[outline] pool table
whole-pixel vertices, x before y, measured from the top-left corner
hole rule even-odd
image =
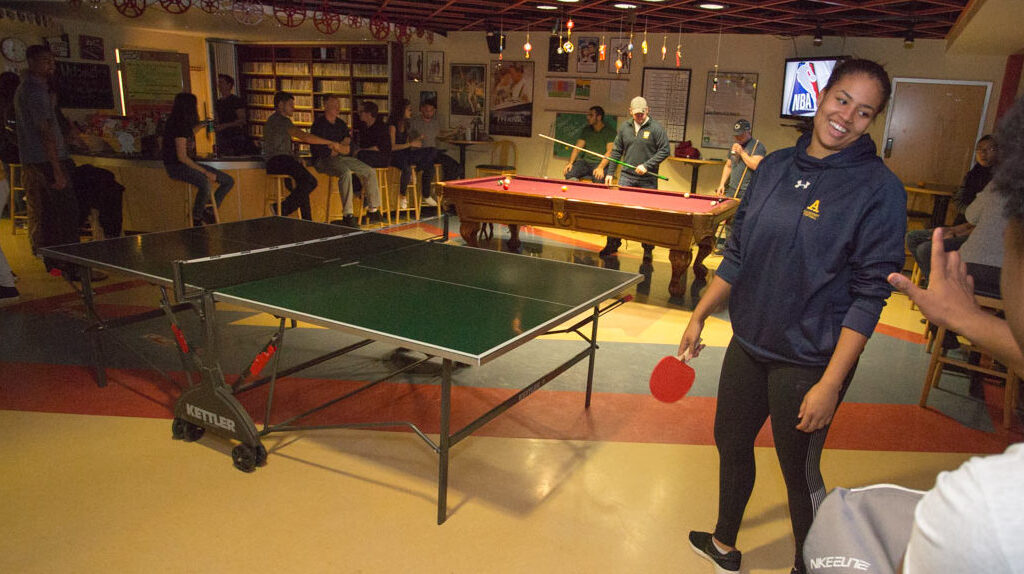
[[[478,233],[483,222],[508,223],[511,232],[510,249],[519,248],[518,225],[528,225],[566,229],[625,238],[669,248],[672,272],[669,290],[672,296],[683,296],[685,287],[679,283],[691,261],[693,244],[699,245],[693,272],[701,279],[708,272],[701,262],[712,252],[714,235],[719,224],[735,212],[740,202],[733,199],[693,195],[686,197],[679,192],[628,187],[611,187],[600,184],[521,176],[513,176],[508,190],[504,189],[498,176],[442,182],[444,203],[459,215],[461,235],[469,246],[478,246]]]

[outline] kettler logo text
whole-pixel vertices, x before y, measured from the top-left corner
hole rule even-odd
[[[185,404],[187,415],[196,419],[200,420],[205,423],[213,425],[233,433],[235,432],[235,421],[217,414],[198,407],[191,404]]]
[[[810,566],[815,569],[834,568],[850,568],[865,571],[869,570],[871,565],[869,562],[856,558],[844,556],[828,556],[830,557],[815,558],[810,560]]]

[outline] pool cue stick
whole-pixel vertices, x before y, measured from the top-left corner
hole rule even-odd
[[[631,165],[627,163],[609,158],[606,156],[577,146],[539,133],[538,136],[584,152],[615,163],[627,168],[635,170],[636,166]],[[649,171],[646,174],[654,176],[665,181],[669,181],[669,178],[653,172]]]

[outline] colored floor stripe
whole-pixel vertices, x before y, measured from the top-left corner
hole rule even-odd
[[[706,445],[713,445],[713,421],[716,399],[707,397],[688,397],[671,404],[659,403],[647,394],[596,393],[589,411],[583,408],[583,392],[542,390],[476,432],[483,436]],[[60,413],[169,418],[177,389],[144,370],[109,370],[109,387],[97,389],[90,368],[28,363],[0,363],[9,382],[0,392],[0,409]],[[965,428],[940,413],[913,405],[887,405],[852,403],[841,405],[826,445],[829,449],[997,453],[1021,437],[1018,433],[1002,431],[987,433]],[[439,385],[388,382],[368,391],[355,400],[334,406],[303,424],[328,424],[390,420],[411,420],[427,433],[438,433]],[[294,378],[279,381],[274,406],[275,421],[361,386],[361,382]],[[509,389],[455,387],[451,429],[458,429],[517,391]],[[263,413],[265,387],[239,397],[250,413]],[[758,437],[757,446],[771,446],[770,432],[766,426]],[[993,416],[1001,416],[999,409],[992,409]]]

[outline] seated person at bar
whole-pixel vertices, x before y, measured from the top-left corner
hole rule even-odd
[[[195,161],[196,152],[195,131],[204,127],[199,118],[196,95],[182,91],[174,97],[172,110],[165,123],[162,141],[162,157],[166,172],[171,179],[184,182],[196,186],[197,190],[192,209],[192,223],[194,227],[215,223],[214,212],[208,205],[210,198],[211,184],[218,184],[213,196],[218,208],[235,183],[229,174]]]
[[[362,102],[360,106],[359,117],[361,124],[357,132],[357,138],[358,150],[356,154],[356,158],[374,168],[387,168],[390,164],[390,139],[387,126],[382,122],[378,114],[378,107],[376,103],[368,100]]]
[[[583,127],[575,144],[576,146],[604,156],[611,153],[616,133],[616,126],[604,124],[604,118],[605,112],[601,106],[593,106],[588,110],[586,117],[588,125]],[[604,171],[608,163],[608,159],[602,159],[571,147],[571,154],[568,162],[563,169],[563,175],[567,180],[577,181],[583,178],[588,178],[595,183],[602,183],[604,179]]]
[[[441,164],[443,180],[462,179],[465,169],[455,160],[438,147],[438,137],[444,137],[442,130],[443,120],[437,113],[437,102],[433,99],[426,99],[420,105],[420,117],[411,120],[412,133],[423,137],[422,153],[424,154],[424,163],[432,168],[423,170],[421,175],[422,189],[429,190],[434,175],[433,164]],[[425,205],[432,205],[434,200],[428,197],[425,201]]]
[[[381,198],[375,171],[372,167],[355,158],[337,152],[319,144],[315,144],[310,146],[314,168],[321,173],[332,175],[338,178],[339,193],[343,206],[342,224],[351,227],[358,227],[358,222],[353,211],[353,173],[360,178],[367,193],[368,217],[371,222],[379,222],[381,218],[380,209]],[[340,116],[341,102],[337,95],[332,94],[324,97],[324,113],[317,117],[311,129],[313,135],[342,144],[347,154],[350,149],[351,139],[348,126]]]
[[[275,215],[289,216],[298,208],[303,219],[312,220],[312,215],[309,196],[317,185],[317,181],[294,153],[292,145],[293,139],[310,144],[320,144],[340,154],[347,153],[346,146],[308,133],[294,125],[291,119],[295,109],[294,95],[282,91],[276,93],[274,97],[275,110],[264,124],[263,156],[266,162],[266,173],[273,175],[278,174],[290,176],[295,182],[294,188],[281,205],[281,213]]]
[[[217,81],[217,89],[219,97],[214,105],[215,123],[214,128],[216,136],[216,155],[225,156],[233,156],[256,155],[258,151],[253,143],[246,135],[245,103],[240,97],[232,93],[234,85],[234,79],[226,74],[218,74]]]
[[[391,120],[388,128],[391,153],[391,165],[400,169],[399,197],[400,209],[408,208],[407,189],[412,177],[412,167],[416,166],[422,174],[426,170],[432,170],[432,163],[427,163],[427,155],[422,151],[423,141],[422,135],[414,135],[411,130],[411,105],[407,99],[401,99],[395,112],[391,114]],[[433,199],[429,197],[429,188],[420,190],[425,205],[436,205]]]
[[[966,175],[960,187],[953,195],[953,201],[957,208],[957,215],[952,227],[943,227],[943,243],[945,251],[954,251],[962,246],[974,227],[966,221],[965,213],[969,206],[988,184],[991,179],[994,167],[998,162],[998,151],[995,138],[989,134],[982,137],[976,145],[975,154],[976,162]],[[931,228],[922,230],[913,230],[907,233],[906,245],[926,277],[931,250]]]

